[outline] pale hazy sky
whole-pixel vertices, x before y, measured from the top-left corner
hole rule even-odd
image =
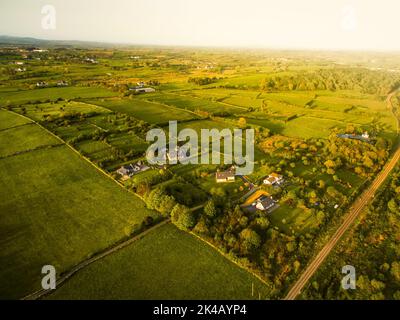
[[[226,46],[240,46],[276,48],[345,49],[400,50],[399,32],[400,28],[400,0],[395,0],[0,0],[0,35],[29,36],[48,39],[81,40],[142,44]],[[56,10],[56,29],[43,29],[42,20],[44,16],[41,12],[43,5],[52,4]]]

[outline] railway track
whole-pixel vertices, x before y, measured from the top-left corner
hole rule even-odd
[[[353,205],[340,226],[329,241],[307,267],[285,297],[284,300],[295,300],[307,283],[312,277],[328,256],[332,250],[341,239],[354,222],[359,215],[373,198],[376,192],[381,186],[387,178],[400,159],[400,144],[393,156],[373,182],[371,186],[365,191],[362,194]],[[387,102],[391,106],[391,100],[393,93],[388,96]]]

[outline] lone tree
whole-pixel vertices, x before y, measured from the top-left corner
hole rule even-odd
[[[240,117],[242,118],[239,118],[238,123],[239,128],[244,129],[247,127],[247,122],[245,118],[244,117]]]
[[[171,215],[171,221],[179,228],[183,230],[188,230],[194,227],[196,223],[196,219],[195,215],[190,209],[185,206],[180,204],[176,204],[172,210]]]
[[[204,208],[204,212],[207,216],[212,218],[216,216],[217,212],[214,201],[211,198],[206,204]]]

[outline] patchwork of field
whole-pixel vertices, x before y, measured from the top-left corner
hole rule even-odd
[[[92,98],[101,97],[112,97],[116,94],[109,90],[101,88],[81,87],[66,87],[64,88],[47,88],[31,90],[23,90],[7,92],[3,92],[0,96],[0,104],[5,105],[10,103],[15,104],[24,104],[30,102],[43,102],[47,100],[66,99]]]
[[[39,127],[33,123],[22,126],[1,131],[0,134],[1,140],[7,142],[0,144],[0,158],[8,157],[16,154],[22,152],[24,152],[46,146],[50,147],[61,143],[59,140],[45,132]]]
[[[139,198],[123,189],[73,152],[65,145],[51,148],[39,149],[0,159],[0,189],[2,194],[7,194],[0,203],[0,266],[0,298],[19,298],[40,288],[42,266],[46,264],[54,265],[59,273],[68,270],[81,261],[97,252],[106,248],[137,230],[146,216],[159,217],[153,212],[146,209],[144,204]],[[11,141],[7,134],[8,130],[0,132],[0,143],[3,153],[9,154],[15,152],[15,146],[19,146],[19,151],[51,142],[53,138],[43,131],[39,133],[40,128],[34,125],[27,125],[17,129],[34,130],[34,140],[25,140],[26,134],[15,135]]]
[[[89,100],[88,102],[102,106],[103,106],[113,111],[127,114],[152,124],[157,124],[168,123],[169,120],[185,121],[198,118],[195,114],[188,112],[169,106],[137,99],[102,99],[100,100]]]
[[[236,113],[242,112],[246,109],[239,106],[229,105],[214,101],[209,100],[176,93],[155,93],[153,94],[149,94],[146,99],[160,103],[191,111],[201,110],[206,112],[213,113],[229,112]]]
[[[370,74],[363,67],[346,69],[325,61],[294,58],[285,60],[276,53],[260,56],[241,52],[216,54],[209,52],[135,48],[131,51],[107,50],[77,50],[70,48],[50,51],[37,59],[3,54],[0,64],[0,141],[0,191],[4,195],[0,204],[0,298],[20,298],[40,288],[42,265],[54,265],[59,276],[88,258],[126,239],[146,226],[162,218],[146,207],[163,208],[165,196],[172,196],[175,202],[192,209],[196,227],[183,226],[208,240],[242,265],[250,266],[264,276],[268,286],[189,232],[182,232],[171,224],[161,226],[130,245],[82,269],[47,298],[52,299],[263,299],[280,296],[311,254],[319,232],[324,232],[333,219],[338,218],[370,174],[378,172],[382,153],[371,152],[362,158],[350,151],[335,155],[327,138],[334,132],[369,132],[375,144],[375,136],[396,140],[396,119],[384,100],[394,79],[391,75]],[[99,167],[117,179],[124,180],[115,170],[121,166],[144,160],[147,147],[146,134],[152,128],[162,128],[168,134],[168,123],[171,119],[178,121],[178,130],[193,129],[199,136],[202,129],[255,128],[256,132],[254,173],[230,183],[216,183],[215,173],[229,167],[215,164],[155,166],[124,181],[126,190],[94,167]],[[253,182],[279,204],[273,211],[235,212]],[[264,178],[273,172],[282,173],[286,182],[279,188],[262,186]],[[139,94],[131,89],[137,85],[155,88],[155,92]],[[13,65],[18,60],[24,61],[27,71],[16,75]],[[67,145],[33,122],[15,113],[31,118],[65,141]],[[38,81],[47,81],[51,87],[33,89]],[[337,157],[333,171],[324,163]],[[70,87],[55,87],[59,80],[68,81]],[[164,198],[149,195],[157,187]],[[87,56],[96,57],[97,64],[86,63]],[[384,149],[392,144],[376,140]],[[247,200],[251,205],[256,199],[257,192]],[[331,70],[322,80],[321,75],[327,67]],[[249,237],[249,232],[249,228],[257,237]]]
[[[47,127],[64,140],[74,144],[77,149],[92,160],[98,162],[111,159],[117,150],[128,154],[133,150],[135,154],[128,158],[135,158],[137,154],[144,153],[148,146],[147,142],[135,134],[129,124],[126,120],[124,115],[118,116],[111,110],[96,105],[83,102],[71,101],[49,102],[51,103],[29,104],[13,108],[14,111],[24,114],[27,117],[39,122],[51,119],[57,119],[57,123],[51,122],[47,122]],[[92,137],[102,133],[107,133],[107,141],[103,139],[93,140]],[[118,159],[114,159],[110,166],[117,166],[121,163]],[[128,159],[121,161],[125,163]],[[75,143],[76,139],[80,141]]]
[[[111,113],[111,111],[101,107],[81,102],[70,101],[70,102],[63,101],[58,103],[46,103],[32,104],[24,105],[23,107],[15,108],[15,110],[22,112],[22,108],[26,116],[36,121],[41,121],[44,117],[51,116],[55,116],[66,115],[75,113],[86,114],[94,113],[103,115]]]
[[[261,299],[265,299],[269,292],[268,288],[256,278],[247,272],[233,264],[208,245],[191,235],[181,231],[172,225],[165,225],[147,235],[138,241],[116,253],[94,263],[77,274],[47,298],[52,299],[159,299],[163,300],[186,299],[258,299],[260,294]],[[252,296],[252,284],[254,288],[254,296]]]
[[[208,106],[218,104],[225,107],[218,109],[246,118],[248,123],[258,125],[270,129],[273,133],[282,134],[290,137],[311,138],[326,138],[334,128],[345,128],[347,124],[362,125],[367,129],[375,124],[379,124],[385,129],[382,135],[386,137],[396,126],[396,121],[387,108],[385,101],[375,96],[351,91],[340,91],[336,92],[324,91],[305,91],[266,93],[261,91],[226,89],[212,89],[183,90],[178,94],[170,95],[160,94],[154,95],[154,99],[180,107],[194,104],[198,108],[205,111],[216,111]],[[201,101],[202,103],[195,104],[189,101]]]

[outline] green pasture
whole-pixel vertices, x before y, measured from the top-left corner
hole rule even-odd
[[[128,247],[103,259],[92,264],[81,271],[51,295],[46,298],[51,299],[137,299],[141,300],[150,299],[230,299],[239,299],[248,300],[261,298],[266,300],[270,291],[265,285],[252,275],[235,265],[205,243],[191,235],[178,230],[172,225],[166,225],[152,232]],[[252,286],[254,286],[254,295],[252,295]]]
[[[84,160],[66,146],[61,146],[48,149],[41,149],[6,158],[0,160],[0,188],[2,193],[8,195],[0,202],[0,263],[2,267],[0,271],[0,298],[19,298],[40,288],[42,266],[46,264],[54,265],[59,274],[70,269],[79,262],[99,251],[105,249],[137,229],[145,216],[158,216],[154,213],[146,209],[144,204],[139,198],[123,189]],[[29,149],[33,147],[16,140],[23,140],[26,135],[18,135],[12,140],[3,140],[1,145],[10,148],[13,144],[17,143]],[[42,143],[47,144],[49,138],[42,134]]]
[[[153,103],[138,99],[102,99],[100,100],[90,100],[91,103],[99,105],[109,109],[113,111],[127,114],[144,121],[153,124],[166,123],[171,120],[183,121],[197,118],[199,117],[194,114],[173,108],[157,103]]]
[[[29,102],[36,103],[40,101],[44,102],[47,100],[55,100],[59,98],[66,99],[89,98],[107,97],[111,97],[116,95],[115,93],[106,89],[101,88],[87,87],[66,87],[62,88],[47,88],[28,90],[23,90],[16,92],[0,92],[0,104],[3,105],[9,104],[14,105],[29,103]]]
[[[0,130],[2,130],[7,129],[26,124],[30,123],[31,121],[22,117],[17,117],[13,114],[6,110],[0,109]]]
[[[10,156],[19,153],[45,146],[53,146],[61,143],[59,140],[45,132],[41,128],[36,125],[32,123],[26,125],[8,129],[6,130],[0,131],[0,158]]]

